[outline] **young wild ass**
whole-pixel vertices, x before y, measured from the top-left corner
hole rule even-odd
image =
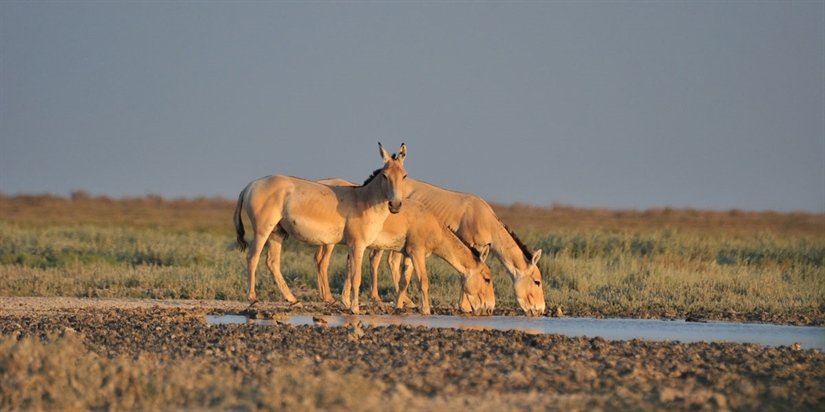
[[[316,245],[343,243],[348,247],[347,281],[352,287],[353,297],[350,305],[350,289],[345,289],[342,294],[342,303],[354,313],[359,313],[359,292],[364,251],[380,232],[387,216],[401,211],[406,175],[403,165],[407,148],[402,144],[397,156],[390,156],[379,142],[379,148],[384,164],[370,183],[359,187],[332,187],[299,178],[280,175],[269,176],[251,182],[240,194],[234,214],[234,222],[239,248],[243,251],[247,246],[241,214],[242,209],[247,213],[253,229],[253,238],[247,255],[248,275],[248,299],[253,304],[257,302],[255,287],[255,271],[264,245],[269,245],[266,263],[281,293],[289,303],[298,304],[298,299],[291,293],[280,271],[280,256],[284,239],[289,235],[303,242]]]
[[[428,276],[425,261],[429,255],[434,254],[447,262],[461,274],[462,291],[461,295],[464,299],[462,310],[479,315],[491,315],[494,309],[495,301],[490,270],[485,261],[490,250],[489,245],[477,251],[464,244],[456,235],[440,222],[421,203],[407,200],[401,213],[389,216],[384,222],[382,230],[368,248],[375,250],[389,250],[399,252],[411,262],[419,280],[422,296],[422,306],[421,313],[426,315],[431,313],[428,291],[429,287]],[[334,245],[320,246],[315,258],[319,290],[323,299],[328,302],[334,301],[329,289],[328,272],[329,261]],[[406,294],[409,276],[402,282],[396,282],[398,293],[397,308],[402,308],[409,299]],[[338,186],[355,186],[350,182],[334,179],[326,179],[318,182]],[[373,273],[373,288],[376,288],[377,273]],[[344,286],[345,291],[349,287],[347,279]]]
[[[542,277],[537,264],[542,252],[539,248],[531,252],[500,220],[490,206],[482,199],[473,195],[452,191],[409,178],[406,182],[407,198],[419,201],[443,224],[453,230],[462,241],[474,248],[486,245],[491,246],[492,254],[502,262],[513,282],[515,295],[520,306],[528,316],[538,316],[543,314],[546,309],[542,284]],[[377,273],[382,251],[378,250],[371,252],[370,257],[373,275],[373,283],[371,295],[374,300],[380,301],[377,288]],[[399,266],[402,258],[391,251],[388,260],[395,284],[400,279]],[[461,296],[461,305],[466,307],[466,297]],[[327,299],[333,299],[330,294]]]

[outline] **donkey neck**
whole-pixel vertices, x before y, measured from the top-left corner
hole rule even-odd
[[[476,265],[476,259],[473,253],[465,243],[446,227],[442,226],[442,238],[438,245],[433,249],[432,253],[446,261],[450,265],[460,273],[462,277],[466,276],[470,268]]]
[[[382,179],[386,179],[382,176],[379,175],[371,177],[365,185],[354,187],[357,201],[363,205],[365,211],[372,210],[379,212],[386,212],[386,215],[389,215],[389,201],[383,191],[381,185]]]
[[[509,231],[505,225],[497,220],[491,227],[492,236],[491,253],[501,261],[511,278],[515,281],[515,275],[516,271],[522,271],[526,269],[528,264],[527,262],[532,260],[532,256],[525,249],[515,237],[515,235]]]

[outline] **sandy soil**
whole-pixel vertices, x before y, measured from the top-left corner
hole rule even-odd
[[[570,338],[558,335],[533,335],[515,331],[442,330],[400,326],[373,328],[354,325],[349,327],[293,326],[207,325],[204,314],[239,313],[248,307],[244,302],[52,298],[0,298],[0,334],[11,336],[49,336],[47,332],[68,330],[82,334],[89,349],[106,358],[151,356],[159,362],[186,358],[228,365],[240,375],[252,370],[275,374],[282,365],[304,365],[307,374],[356,373],[380,384],[382,395],[397,402],[399,398],[412,409],[438,409],[448,406],[486,410],[506,409],[625,410],[730,410],[819,410],[825,402],[825,353],[790,347],[766,348],[753,344],[609,341],[599,338]],[[252,315],[275,318],[283,313],[337,314],[339,309],[315,304],[293,309],[282,303],[263,303]],[[390,309],[369,306],[366,313],[382,313]],[[445,313],[446,308],[435,308],[435,313]]]

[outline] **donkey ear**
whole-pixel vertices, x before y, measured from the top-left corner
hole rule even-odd
[[[487,244],[480,248],[479,250],[478,248],[480,262],[486,262],[486,258],[487,258],[490,251],[491,245]]]
[[[378,143],[379,147],[380,155],[381,155],[384,162],[384,163],[388,163],[392,158],[388,152],[384,149],[380,142]]]
[[[541,249],[537,249],[533,251],[533,253],[531,265],[535,266],[541,257],[542,251]]]
[[[406,147],[404,143],[402,143],[400,147],[399,151],[396,158],[397,158],[397,160],[403,164],[404,160],[406,156]]]

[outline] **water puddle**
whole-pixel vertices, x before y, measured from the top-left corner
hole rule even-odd
[[[472,317],[437,315],[426,316],[414,315],[362,315],[332,316],[290,315],[277,320],[252,320],[242,315],[206,316],[209,324],[238,324],[251,323],[263,325],[282,323],[294,325],[321,325],[335,327],[359,323],[375,327],[394,325],[406,325],[439,328],[507,330],[519,330],[530,333],[543,334],[559,334],[571,337],[601,337],[607,340],[624,340],[639,339],[653,341],[709,342],[722,341],[759,344],[765,346],[789,346],[799,341],[804,349],[816,348],[825,351],[825,328],[726,322],[688,322],[681,320],[607,319],[583,318],[534,318],[506,316]]]

